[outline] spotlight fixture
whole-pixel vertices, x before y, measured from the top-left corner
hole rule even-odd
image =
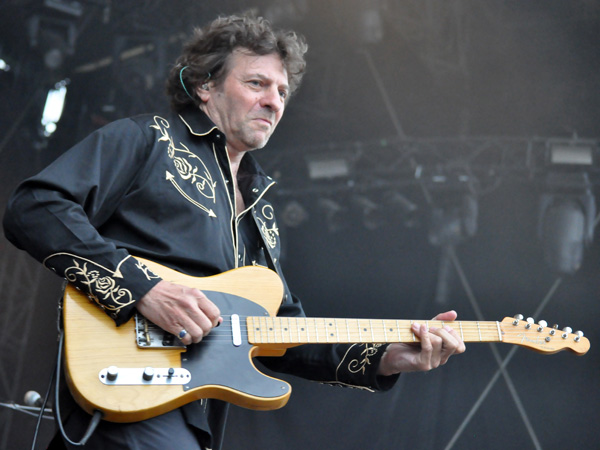
[[[342,154],[329,154],[327,155],[312,155],[306,157],[306,162],[310,179],[329,179],[349,176],[350,172],[350,163],[347,157]]]
[[[575,138],[569,140],[557,139],[551,139],[547,141],[548,161],[551,165],[558,166],[592,166],[594,162],[594,154],[598,146],[596,141]]]
[[[551,269],[560,273],[573,274],[579,269],[583,261],[585,247],[591,243],[593,239],[594,222],[596,213],[595,199],[586,173],[549,174],[547,181],[547,192],[541,195],[538,228],[538,235],[542,243],[544,259]]]
[[[348,209],[337,202],[329,198],[319,198],[317,201],[317,207],[324,216],[328,230],[333,233],[338,232],[348,227]]]
[[[53,88],[48,91],[46,102],[44,107],[41,121],[42,129],[42,133],[45,137],[49,137],[57,130],[57,124],[61,117],[64,107],[69,80],[67,79],[56,84]]]
[[[293,200],[284,206],[282,214],[282,222],[287,226],[295,228],[299,226],[303,223],[308,219],[308,213],[304,207],[297,201]]]

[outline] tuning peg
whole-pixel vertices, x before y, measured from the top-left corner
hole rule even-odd
[[[544,320],[540,320],[538,323],[539,327],[537,329],[538,332],[544,331],[543,330],[546,326],[547,328],[547,322]]]
[[[514,316],[514,319],[516,319],[512,322],[514,326],[516,326],[518,325],[520,320],[523,320],[523,315],[519,314],[518,314]]]
[[[532,317],[528,317],[526,321],[527,321],[527,325],[525,327],[526,329],[530,329],[531,327],[535,322],[535,321]]]
[[[564,339],[566,339],[568,336],[572,331],[573,330],[569,327],[566,327],[562,329],[563,333],[561,336]]]
[[[578,331],[575,333],[576,335],[575,339],[574,337],[575,342],[579,342],[582,337],[583,337],[584,333],[582,331]]]

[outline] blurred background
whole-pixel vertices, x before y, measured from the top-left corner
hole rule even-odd
[[[593,0],[448,0],[204,0],[2,0],[0,11],[0,206],[20,180],[35,173],[91,131],[115,119],[138,113],[165,111],[164,78],[191,29],[219,15],[254,10],[279,26],[294,29],[308,37],[308,72],[269,145],[256,156],[279,183],[273,198],[285,244],[283,264],[288,282],[310,316],[427,319],[444,310],[455,309],[463,320],[498,320],[518,314],[583,331],[591,342],[591,351],[581,358],[567,351],[548,356],[507,344],[470,344],[466,353],[431,373],[405,374],[390,392],[382,394],[326,386],[287,377],[294,389],[289,405],[275,412],[256,412],[233,408],[227,431],[225,449],[349,449],[368,448],[487,449],[596,448],[600,373],[598,333],[600,244],[596,235],[600,128],[600,2]],[[56,308],[62,281],[0,237],[0,449],[30,448],[37,419],[15,409],[30,389],[45,394],[56,355]],[[38,448],[43,448],[53,432],[53,421],[43,420]]]

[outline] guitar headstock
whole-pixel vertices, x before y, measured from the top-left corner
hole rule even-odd
[[[581,331],[573,333],[569,327],[559,330],[557,324],[550,328],[545,321],[540,321],[536,324],[532,318],[524,319],[522,315],[518,315],[513,318],[507,317],[502,320],[501,324],[502,338],[503,342],[524,346],[539,352],[550,354],[565,350],[569,350],[579,355],[585,354],[590,349],[590,343],[588,339],[584,337]]]

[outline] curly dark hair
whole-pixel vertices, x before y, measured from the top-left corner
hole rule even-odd
[[[255,54],[260,55],[278,54],[281,58],[288,75],[288,80],[291,94],[299,87],[306,67],[305,54],[308,47],[303,36],[291,31],[277,30],[264,18],[251,15],[219,17],[203,28],[196,28],[191,38],[184,46],[182,52],[168,76],[166,86],[172,108],[178,113],[190,105],[197,106],[202,102],[195,92],[195,87],[209,79],[218,85],[228,74],[228,59],[234,50],[239,48],[246,49]]]

